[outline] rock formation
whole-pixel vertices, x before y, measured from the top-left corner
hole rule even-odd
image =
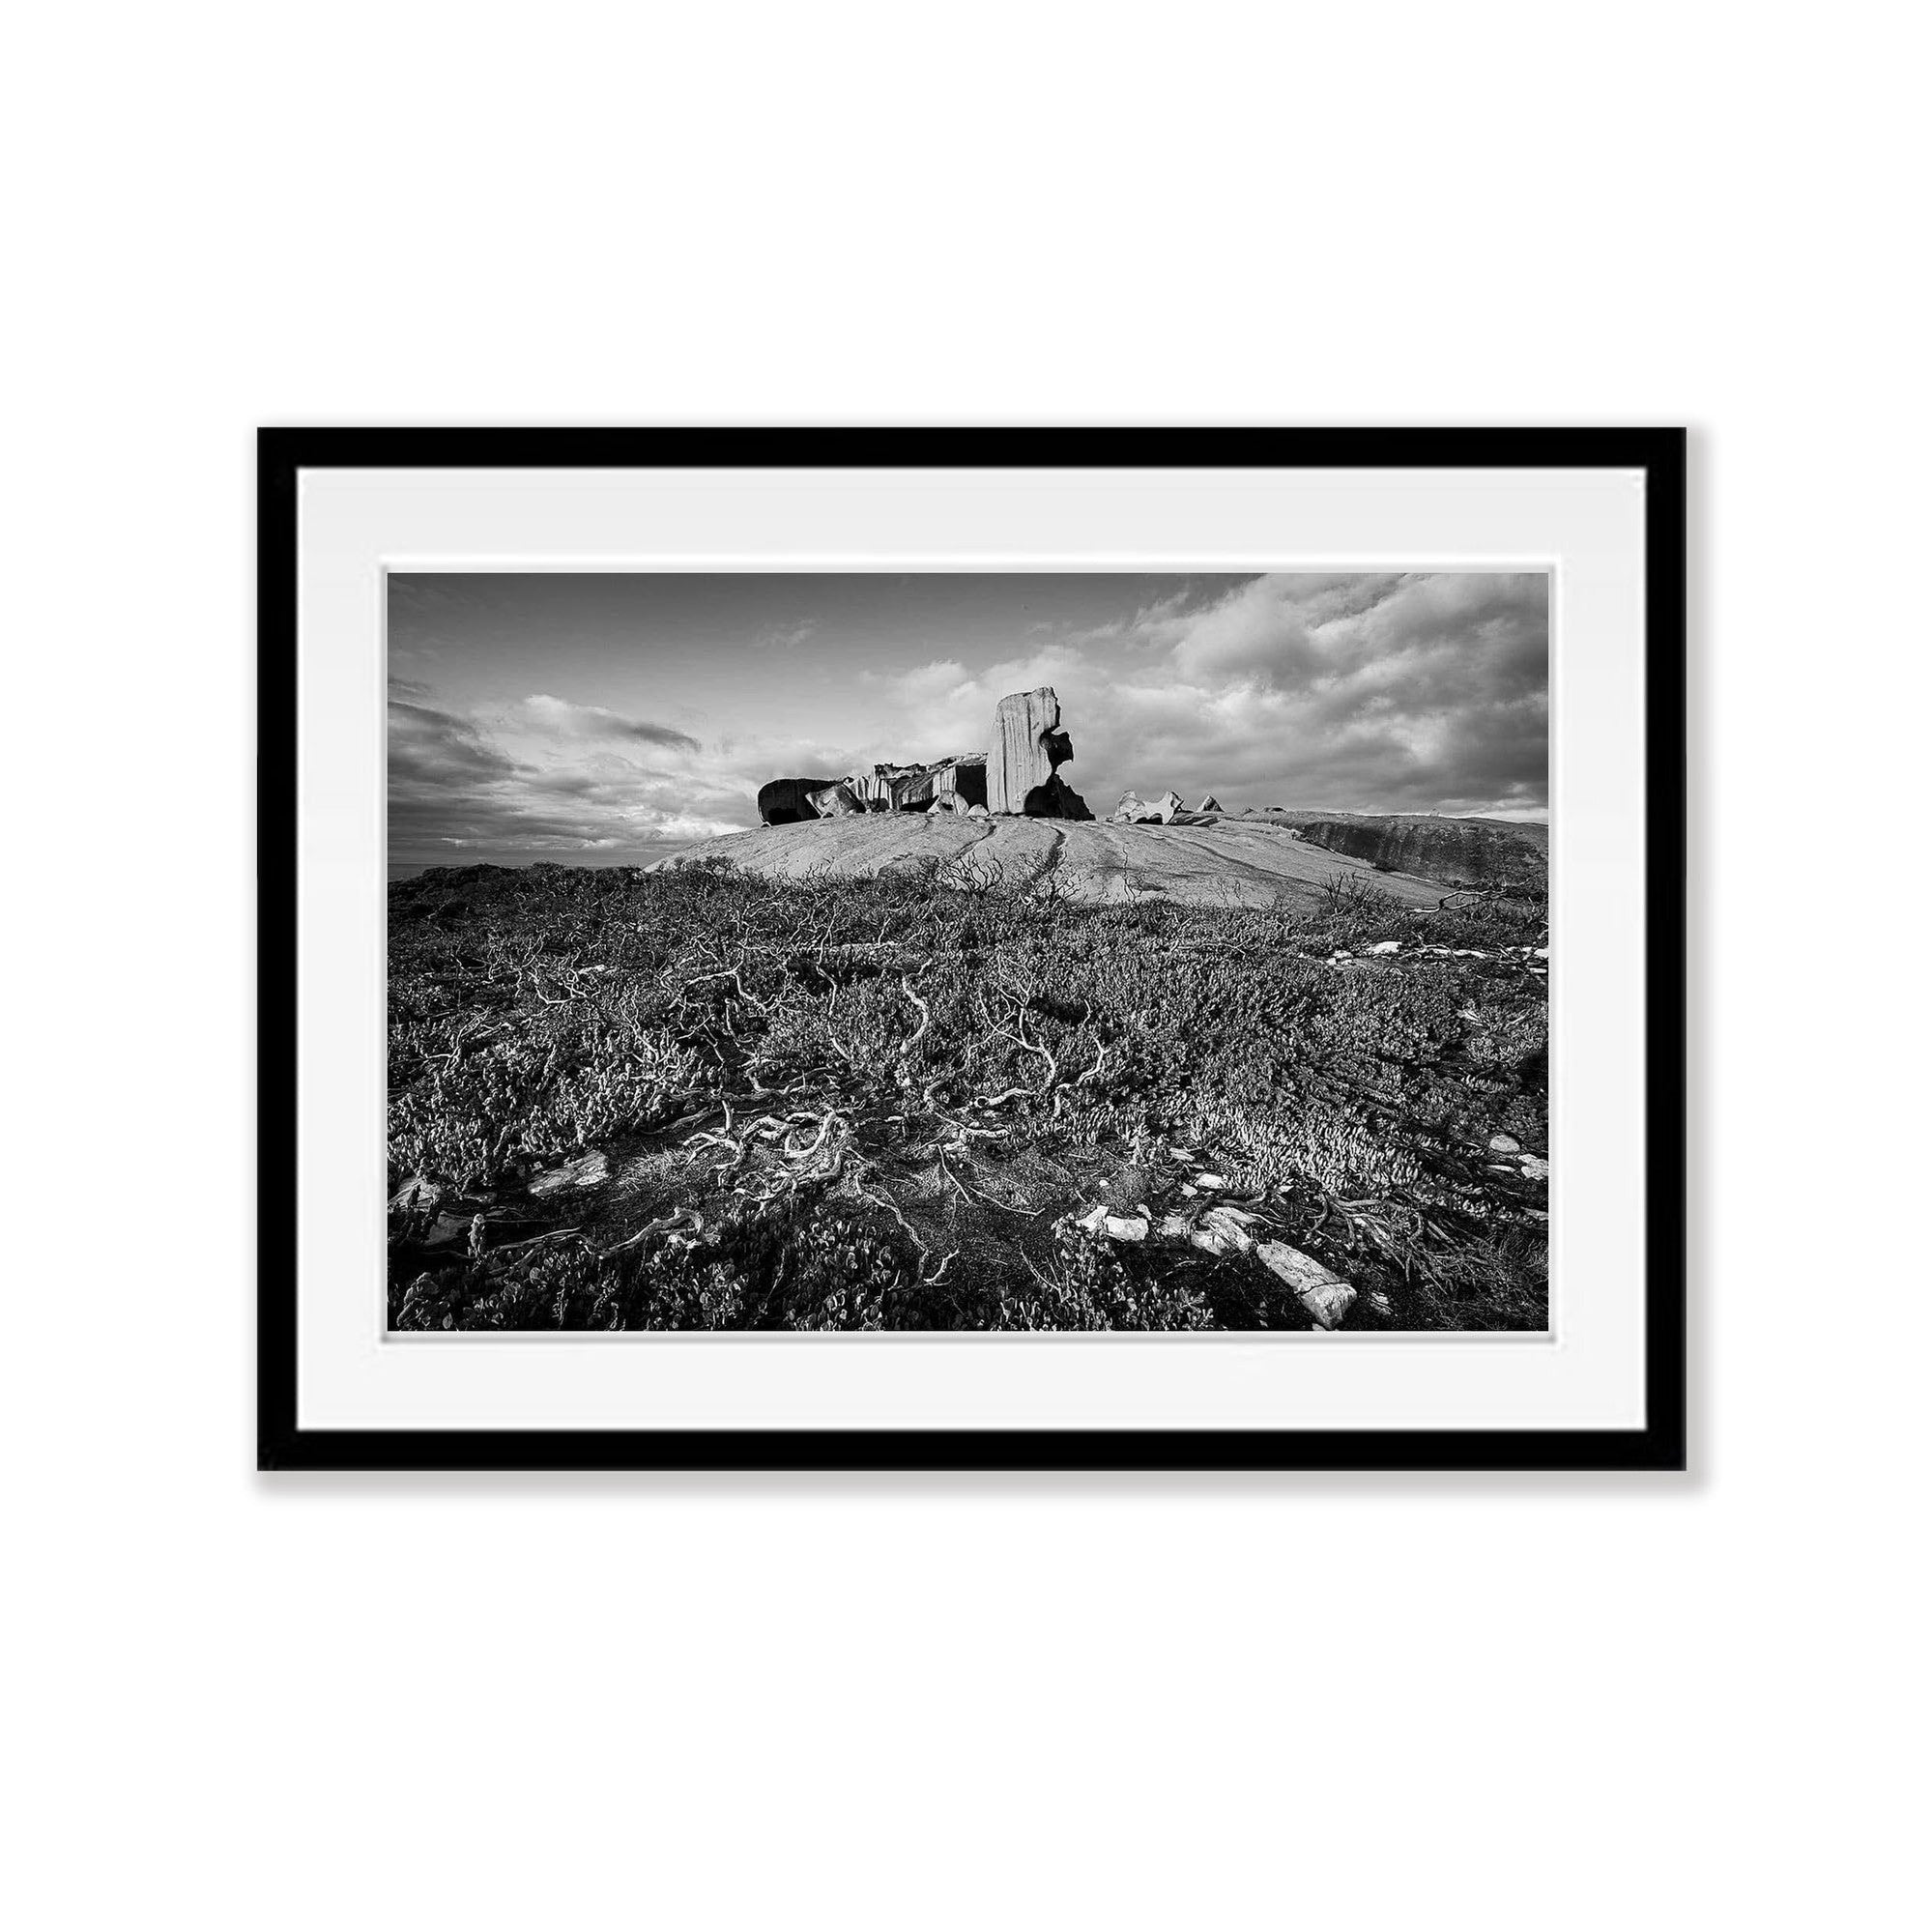
[[[1124,795],[1113,817],[1115,822],[1139,823],[1171,823],[1182,811],[1182,800],[1179,794],[1170,790],[1154,799],[1142,801],[1133,791]]]
[[[992,751],[964,753],[924,764],[875,764],[834,779],[773,779],[759,790],[758,804],[763,824],[777,825],[867,813],[927,812],[1089,820],[1094,816],[1055,770],[1074,755],[1070,736],[1061,729],[1057,696],[1051,686],[1003,698],[996,709]]]
[[[757,801],[762,822],[767,825],[798,822],[821,816],[812,803],[812,795],[834,786],[838,781],[822,778],[782,778],[769,781],[760,789]]]
[[[809,802],[819,818],[832,818],[851,816],[861,813],[864,809],[848,781],[840,780],[835,784],[809,795]]]
[[[959,801],[958,809],[965,810],[974,806],[986,807],[988,788],[988,755],[984,752],[974,752],[948,759],[932,767],[936,804],[950,796]]]
[[[1080,796],[1058,777],[1055,768],[1073,758],[1071,737],[1061,729],[1058,697],[1051,686],[1003,697],[996,707],[987,767],[987,805],[991,814],[1088,820],[1093,816]]]
[[[1542,824],[1412,816],[1321,816],[1305,814],[1298,829],[1308,842],[1386,869],[1449,882],[1486,885],[1502,882],[1547,886],[1547,827]]]
[[[868,812],[923,812],[934,808],[962,813],[986,803],[986,754],[966,753],[924,764],[877,764],[856,770],[839,779],[776,779],[760,788],[758,802],[762,823],[769,825],[851,816]]]
[[[857,799],[862,809],[871,812],[886,812],[901,809],[901,799],[909,782],[921,773],[923,767],[895,765],[880,764],[849,774],[842,783]]]

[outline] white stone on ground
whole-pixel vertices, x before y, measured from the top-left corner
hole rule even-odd
[[[1357,1290],[1312,1257],[1279,1241],[1267,1241],[1255,1247],[1256,1257],[1296,1295],[1298,1301],[1322,1329],[1333,1329],[1345,1315],[1356,1296]]]
[[[602,1152],[592,1152],[533,1178],[529,1185],[529,1193],[540,1197],[601,1185],[609,1176],[609,1162]]]

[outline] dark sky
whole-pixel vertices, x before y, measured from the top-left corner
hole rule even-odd
[[[836,776],[856,765],[985,748],[998,697],[1045,683],[1056,687],[1076,756],[1064,774],[1102,818],[1127,788],[1224,803],[1544,818],[1547,798],[1547,578],[1542,574],[1222,575],[408,574],[389,577],[389,858],[392,872],[433,863],[639,862],[716,832],[756,824],[756,788],[771,775]]]

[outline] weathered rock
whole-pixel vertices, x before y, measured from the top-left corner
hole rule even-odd
[[[834,786],[838,781],[824,778],[782,778],[769,781],[760,789],[757,801],[762,822],[768,825],[799,822],[820,817],[810,797]]]
[[[1528,1180],[1546,1182],[1550,1171],[1550,1165],[1546,1160],[1525,1152],[1519,1158],[1518,1165],[1521,1172]]]
[[[1547,875],[1547,825],[1470,819],[1442,819],[1413,815],[1335,815],[1297,813],[1301,834],[1313,844],[1368,861],[1375,866],[1449,883],[1545,882]]]
[[[475,1218],[439,1214],[422,1244],[429,1248],[447,1247],[470,1236]]]
[[[974,805],[985,805],[987,798],[988,775],[988,758],[985,752],[964,754],[941,761],[932,767],[936,803],[950,798],[960,801],[955,809],[966,810]]]
[[[930,786],[924,766],[902,766],[882,764],[849,773],[843,782],[864,811],[881,813],[906,808],[910,793],[916,788],[922,788],[924,795],[915,809],[924,809],[931,799]]]
[[[1021,814],[1028,792],[1051,778],[1055,763],[1050,741],[1061,737],[1058,697],[1051,686],[1002,697],[995,709],[988,766],[988,806],[994,814]]]
[[[1230,1252],[1246,1253],[1254,1246],[1254,1239],[1247,1230],[1257,1218],[1242,1210],[1226,1205],[1211,1208],[1201,1219],[1200,1231],[1209,1236],[1213,1244],[1210,1252],[1223,1253]],[[1209,1244],[1197,1241],[1197,1245],[1206,1246]]]
[[[1499,1133],[1489,1139],[1488,1147],[1491,1152],[1508,1155],[1514,1155],[1521,1151],[1521,1142],[1510,1135]]]
[[[1008,816],[988,820],[985,806],[973,806],[963,819],[950,812],[887,813],[768,826],[706,840],[658,862],[664,871],[721,858],[747,874],[772,878],[870,877],[891,866],[947,862],[969,852],[981,867],[996,867],[1013,882],[1049,876],[1060,899],[1115,905],[1153,900],[1169,905],[1320,907],[1335,877],[1372,876],[1368,868],[1302,844],[1264,824],[1244,826],[1226,820],[1177,837],[1120,826]],[[1441,888],[1388,874],[1377,884],[1403,907],[1435,908]]]
[[[1124,797],[1115,815],[1117,821],[1134,823],[1168,823],[1173,822],[1176,815],[1183,812],[1183,802],[1179,794],[1170,790],[1153,800],[1140,800],[1132,793]]]
[[[1091,821],[1094,816],[1082,797],[1055,772],[1042,785],[1034,787],[1025,796],[1024,811],[1025,817],[1084,821]]]
[[[969,752],[927,764],[879,764],[856,769],[839,780],[772,780],[759,791],[760,815],[765,824],[781,824],[866,813],[924,812],[934,808],[962,813],[986,799],[986,754]]]
[[[1213,793],[1205,795],[1196,809],[1199,814],[1220,814],[1224,809]]]
[[[1324,1329],[1334,1329],[1343,1318],[1356,1297],[1356,1289],[1311,1256],[1279,1241],[1266,1241],[1255,1246],[1254,1255],[1296,1295],[1304,1309]]]
[[[809,794],[808,800],[819,818],[831,818],[856,816],[864,809],[846,782],[842,782]]]
[[[1087,819],[1093,816],[1076,792],[1055,777],[1055,767],[1073,759],[1072,739],[1061,728],[1059,702],[1052,686],[1003,697],[996,707],[986,770],[987,804],[992,814]]]
[[[1150,1219],[1146,1214],[1124,1215],[1115,1214],[1103,1204],[1094,1207],[1074,1221],[1073,1225],[1091,1234],[1118,1241],[1144,1241],[1150,1232]]]
[[[529,1184],[529,1192],[533,1196],[542,1197],[598,1186],[609,1178],[609,1164],[604,1152],[594,1151],[533,1177]]]

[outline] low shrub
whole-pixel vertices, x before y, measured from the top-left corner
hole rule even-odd
[[[1546,1148],[1546,995],[1523,950],[1547,939],[1542,898],[1514,885],[1406,911],[1356,879],[1307,910],[1076,905],[968,878],[961,890],[908,877],[772,882],[708,865],[657,874],[557,868],[439,870],[390,887],[389,1019],[390,1321],[399,1327],[1106,1328],[1307,1325],[1255,1269],[1170,1242],[1139,1249],[1053,1233],[1068,1213],[1129,1184],[1154,1214],[1201,1207],[1191,1174],[1211,1170],[1281,1233],[1366,1286],[1395,1326],[1540,1326],[1545,1299],[1539,1191],[1492,1168],[1491,1134]],[[592,1149],[611,1155],[629,1176],[582,1202],[529,1192],[538,1173]],[[1422,957],[1423,945],[1482,957]]]

